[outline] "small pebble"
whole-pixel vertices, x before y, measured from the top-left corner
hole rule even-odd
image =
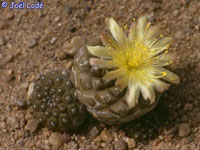
[[[151,22],[155,21],[156,17],[154,13],[150,13],[147,17],[150,22]]]
[[[37,41],[36,38],[32,37],[27,41],[27,46],[28,48],[32,48],[37,45]]]
[[[114,150],[114,145],[113,144],[109,144],[105,146],[104,150]]]
[[[52,45],[55,44],[55,43],[57,39],[56,37],[52,37],[50,41],[50,42]]]
[[[24,140],[20,140],[18,143],[20,147],[23,147],[25,144]]]
[[[2,87],[0,87],[0,94],[4,92],[2,91],[4,91]]]
[[[63,144],[64,143],[68,143],[70,140],[70,135],[65,133],[62,135]]]
[[[13,19],[14,17],[14,15],[12,11],[8,11],[7,13],[6,11],[5,18],[8,19]]]
[[[178,11],[177,9],[173,11],[173,15],[176,16],[179,14],[179,9]]]
[[[85,150],[97,150],[99,148],[95,145],[86,145]]]
[[[39,121],[35,119],[33,119],[29,121],[28,122],[25,128],[25,129],[31,133],[35,132],[39,124]]]
[[[4,46],[6,44],[6,40],[2,37],[0,37],[0,46]]]
[[[71,14],[72,12],[72,8],[70,6],[66,5],[65,8],[65,9],[67,13],[67,14]]]
[[[184,111],[191,111],[193,108],[193,104],[187,103],[184,105]]]
[[[184,35],[182,31],[177,31],[174,36],[175,36],[176,39],[180,40],[184,38]]]
[[[114,142],[114,149],[117,150],[127,150],[127,145],[126,144],[123,140],[119,140],[119,141]]]
[[[74,33],[76,31],[76,27],[71,27],[69,31],[72,33]]]
[[[62,146],[63,142],[62,138],[62,134],[55,132],[56,133],[52,133],[49,138],[49,142],[51,146],[52,145],[54,149],[58,149]]]
[[[164,131],[165,135],[175,134],[173,133],[177,132],[177,126],[175,126],[167,130],[165,130],[165,133]]]
[[[90,6],[86,6],[85,8],[86,12],[90,12],[91,11],[91,7]]]
[[[112,133],[106,130],[103,130],[100,135],[100,136],[103,142],[104,141],[106,143],[111,143],[113,140],[114,139]]]
[[[190,134],[191,130],[189,125],[187,123],[183,123],[179,125],[178,130],[178,135],[181,137],[186,137]]]
[[[27,105],[27,103],[24,99],[20,99],[16,101],[16,106],[20,109],[25,109]]]
[[[6,129],[6,123],[3,121],[1,121],[0,124],[0,130],[5,129]]]
[[[4,29],[8,28],[8,23],[3,20],[0,20],[0,29]]]
[[[5,59],[6,63],[11,62],[12,62],[12,61],[14,57],[10,52],[6,57]]]
[[[54,19],[55,21],[56,22],[60,21],[60,16],[58,16]]]
[[[128,148],[130,149],[135,148],[136,144],[135,140],[133,138],[129,138],[127,142]]]
[[[8,117],[6,121],[7,125],[12,129],[16,129],[19,128],[19,122],[16,117]]]
[[[85,43],[83,39],[79,36],[75,36],[75,38],[74,36],[70,42],[66,42],[63,46],[64,52],[68,55],[73,56],[76,52],[76,51],[82,47]]]
[[[55,55],[56,58],[60,60],[61,60],[61,61],[66,59],[66,55],[65,52],[64,52],[60,50],[56,50]]]
[[[99,133],[99,131],[97,127],[95,126],[90,130],[89,134],[91,138],[95,138]]]

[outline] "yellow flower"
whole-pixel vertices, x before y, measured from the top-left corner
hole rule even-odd
[[[175,74],[164,68],[164,66],[170,65],[172,62],[171,56],[168,53],[168,49],[173,38],[168,37],[164,37],[158,30],[158,28],[154,26],[150,26],[150,23],[147,22],[147,18],[144,16],[139,18],[137,23],[135,22],[131,25],[128,37],[119,26],[113,19],[109,19],[109,29],[113,37],[111,37],[105,33],[101,35],[101,39],[105,46],[106,47],[98,46],[88,46],[87,49],[91,54],[100,58],[90,58],[90,64],[97,67],[102,68],[108,68],[109,70],[103,78],[106,80],[112,80],[116,79],[115,84],[117,86],[122,90],[128,86],[128,90],[126,95],[127,97],[126,99],[129,107],[133,108],[138,102],[138,99],[140,92],[145,100],[149,100],[151,105],[155,100],[155,91],[162,92],[168,89],[170,85],[169,86],[169,82],[176,84],[180,83],[179,77]],[[165,79],[168,83],[163,82]]]

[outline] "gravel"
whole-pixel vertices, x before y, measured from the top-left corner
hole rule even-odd
[[[97,127],[95,125],[89,132],[89,134],[91,138],[95,138],[99,133],[99,131]]]
[[[28,48],[32,48],[37,45],[37,39],[35,37],[31,37],[27,42],[27,46]]]
[[[176,39],[181,40],[185,37],[184,33],[181,31],[177,31],[174,36],[175,36]]]
[[[14,117],[11,117],[9,116],[6,121],[6,123],[11,130],[13,130],[19,128],[19,122],[16,117],[12,116]]]
[[[72,9],[69,5],[65,5],[65,9],[67,14],[71,14],[72,13]]]
[[[128,148],[131,149],[136,147],[136,143],[134,139],[133,138],[129,138],[127,142]]]
[[[108,144],[112,142],[114,138],[113,137],[112,133],[107,130],[103,130],[100,135],[101,138],[103,142],[108,143]]]
[[[6,44],[6,40],[2,37],[0,37],[0,46],[4,46]]]
[[[190,134],[191,130],[189,124],[183,123],[184,124],[180,124],[178,130],[178,135],[181,137],[186,137]]]
[[[39,121],[35,119],[31,119],[33,120],[29,120],[25,128],[25,129],[31,133],[35,132],[38,127],[39,123]]]
[[[54,149],[58,149],[62,146],[63,142],[62,138],[62,134],[61,134],[57,132],[53,133],[52,133],[49,138],[49,142],[53,147]]]
[[[55,43],[57,39],[56,37],[52,37],[50,41],[50,42],[52,45],[55,44]]]
[[[193,108],[193,104],[189,103],[186,103],[184,106],[184,111],[191,111]]]
[[[18,99],[16,102],[16,106],[20,109],[25,109],[27,107],[27,103],[26,100],[22,99]]]
[[[55,55],[55,57],[60,60],[61,60],[61,61],[66,59],[66,55],[63,51],[59,50],[56,50]]]
[[[122,140],[118,140],[120,141],[115,141],[114,144],[114,149],[117,150],[127,150],[127,146],[125,142]]]

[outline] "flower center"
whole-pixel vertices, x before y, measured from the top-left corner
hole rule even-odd
[[[117,51],[112,52],[113,59],[112,59],[114,64],[115,63],[119,68],[123,68],[127,70],[128,71],[135,71],[141,69],[146,66],[152,64],[152,60],[150,56],[149,49],[149,48],[145,46],[138,41],[134,41],[134,43],[132,44],[127,45],[123,48],[121,48]]]

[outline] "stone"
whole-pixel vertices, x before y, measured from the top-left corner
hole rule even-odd
[[[65,5],[65,9],[67,13],[67,14],[71,14],[72,13],[72,9],[69,5]]]
[[[19,127],[19,122],[16,117],[8,117],[6,121],[6,123],[8,126],[9,127],[12,129],[18,129]]]
[[[52,37],[50,41],[50,42],[52,45],[55,44],[55,43],[57,39],[56,37]]]
[[[177,31],[174,36],[175,36],[176,39],[180,40],[184,38],[185,36],[182,31]]]
[[[0,121],[0,130],[5,129],[6,129],[6,124],[3,120],[1,123]]]
[[[104,150],[114,150],[114,145],[113,144],[109,144],[105,146]]]
[[[2,87],[0,87],[0,94],[4,92],[2,91],[4,91]]]
[[[28,48],[32,48],[37,45],[37,39],[35,37],[31,37],[27,42],[27,46]]]
[[[167,135],[174,134],[177,130],[177,126],[175,126],[169,129],[164,131],[165,135]]]
[[[191,130],[189,124],[185,123],[183,123],[179,125],[178,130],[178,135],[181,137],[186,137],[190,134]]]
[[[127,142],[128,148],[131,149],[135,148],[136,144],[135,140],[133,138],[129,138]]]
[[[90,12],[91,11],[91,7],[90,6],[86,6],[85,9],[86,12]]]
[[[33,120],[29,120],[25,128],[25,129],[31,133],[35,132],[38,127],[39,123],[40,122],[36,119],[31,119]]]
[[[173,11],[173,14],[174,16],[178,16],[179,12],[179,9],[178,11],[177,9]]]
[[[8,27],[8,22],[4,21],[5,20],[0,20],[0,29],[7,29]]]
[[[6,57],[5,60],[6,63],[11,62],[13,61],[14,57],[10,52]]]
[[[14,15],[12,11],[8,11],[5,15],[5,18],[8,19],[13,19],[14,17]]]
[[[75,38],[74,36],[70,42],[68,42],[64,43],[63,47],[64,51],[67,55],[73,56],[76,52],[76,51],[82,47],[85,43],[83,39],[79,36],[75,36]]]
[[[76,27],[71,27],[69,31],[72,33],[74,33],[76,31]]]
[[[184,111],[191,111],[193,108],[193,104],[187,103],[184,105]]]
[[[64,143],[68,143],[70,140],[70,135],[65,133],[62,135],[63,144]]]
[[[106,143],[111,143],[113,140],[114,139],[112,133],[106,130],[103,130],[100,135],[100,136],[103,142],[104,141]]]
[[[97,127],[95,126],[90,130],[89,134],[91,138],[95,138],[99,133],[99,131]]]
[[[97,150],[99,148],[95,145],[86,145],[85,150]]]
[[[27,95],[28,100],[29,100],[32,94],[34,87],[34,83],[33,82],[29,84]]]
[[[70,141],[67,145],[67,148],[70,150],[78,150],[78,146],[77,145],[74,141]]]
[[[49,142],[51,146],[52,145],[54,149],[58,149],[62,146],[63,142],[62,138],[62,134],[58,133],[59,132],[55,132],[51,134],[49,138]]]
[[[16,106],[20,109],[25,109],[27,105],[27,102],[23,99],[18,99],[16,102]]]
[[[65,52],[64,52],[60,50],[56,50],[55,55],[56,58],[62,61],[62,60],[66,59],[66,55]]]
[[[161,142],[157,145],[152,147],[152,150],[176,150],[175,146],[170,143],[167,143]]]
[[[117,140],[119,141],[115,141],[114,144],[114,149],[117,150],[127,150],[127,146],[125,142],[122,140]]]
[[[4,46],[6,44],[6,40],[2,37],[0,37],[0,46]]]

